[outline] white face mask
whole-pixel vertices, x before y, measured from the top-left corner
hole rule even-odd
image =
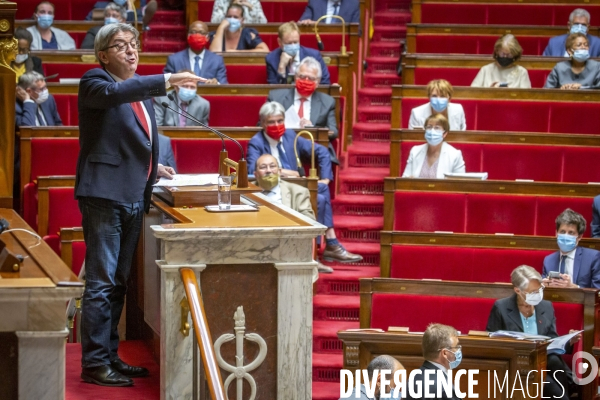
[[[540,288],[540,290],[533,293],[527,293],[525,299],[526,303],[532,306],[537,306],[543,299],[543,288]]]
[[[15,63],[20,64],[25,62],[28,58],[28,54],[17,54],[16,58],[15,59]]]
[[[35,101],[35,103],[39,105],[43,103],[48,99],[49,95],[48,89],[44,89],[38,96],[34,101]]]

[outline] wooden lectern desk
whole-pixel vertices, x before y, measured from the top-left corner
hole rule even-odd
[[[65,346],[68,333],[66,326],[66,303],[72,298],[81,296],[83,292],[83,285],[55,252],[42,240],[22,231],[6,231],[0,235],[0,239],[6,244],[6,249],[14,256],[23,256],[23,262],[12,266],[13,272],[0,272],[0,399],[53,399],[65,399]],[[0,217],[8,221],[10,229],[24,229],[35,233],[17,214],[14,210],[0,208]]]
[[[238,398],[236,389],[241,385],[244,398],[249,398],[252,391],[256,390],[256,399],[311,400],[312,378],[312,275],[316,264],[312,256],[312,245],[314,237],[324,234],[326,228],[315,221],[271,201],[260,194],[242,194],[242,200],[256,203],[259,212],[208,213],[203,206],[195,206],[192,198],[187,206],[173,206],[166,203],[164,197],[154,196],[151,211],[145,218],[142,241],[144,258],[143,278],[144,288],[144,320],[160,338],[161,399],[208,399],[193,332],[182,334],[182,323],[192,323],[185,309],[185,292],[179,272],[180,268],[190,268],[195,271],[203,299],[207,319],[224,382],[230,399]],[[241,343],[234,335],[243,332]],[[194,190],[181,187],[178,192]],[[237,367],[237,374],[230,372]]]

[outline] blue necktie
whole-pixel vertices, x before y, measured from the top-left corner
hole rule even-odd
[[[47,126],[47,125],[42,115],[41,111],[39,107],[37,107],[37,117],[39,122],[39,126]]]
[[[292,169],[292,168],[287,159],[286,154],[284,150],[281,142],[280,141],[277,145],[277,148],[279,152],[279,156],[282,166],[283,169]]]
[[[334,4],[334,15],[339,15],[339,10],[340,4],[341,3],[337,2],[335,3]]]
[[[566,255],[562,255],[561,258],[559,265],[559,273],[564,274],[566,273],[566,260],[567,256]]]
[[[199,61],[200,57],[198,54],[196,57],[195,55],[194,73],[195,75],[200,76],[200,70]]]

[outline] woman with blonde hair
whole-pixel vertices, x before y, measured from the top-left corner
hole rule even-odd
[[[441,114],[449,121],[450,130],[466,130],[465,114],[462,105],[450,102],[453,94],[453,89],[451,84],[445,80],[441,79],[430,81],[427,86],[427,90],[429,102],[411,110],[410,120],[408,125],[409,129],[423,129],[427,118],[433,114]]]
[[[481,68],[471,85],[473,87],[499,87],[522,88],[531,88],[531,83],[526,69],[516,63],[520,58],[523,52],[522,48],[513,34],[506,34],[498,39],[495,44],[493,56],[495,61]]]

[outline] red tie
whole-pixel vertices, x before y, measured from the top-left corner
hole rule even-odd
[[[300,98],[300,106],[298,111],[298,115],[300,118],[301,120],[304,116],[304,112],[303,108],[304,102],[308,99],[304,98]]]
[[[145,131],[145,132],[149,139],[150,137],[149,129],[148,125],[143,109],[141,102],[133,102],[135,103],[130,103],[130,104],[142,126]],[[148,168],[148,172],[147,179],[149,178],[151,173],[152,167],[152,153],[151,151],[150,163],[150,167]]]

